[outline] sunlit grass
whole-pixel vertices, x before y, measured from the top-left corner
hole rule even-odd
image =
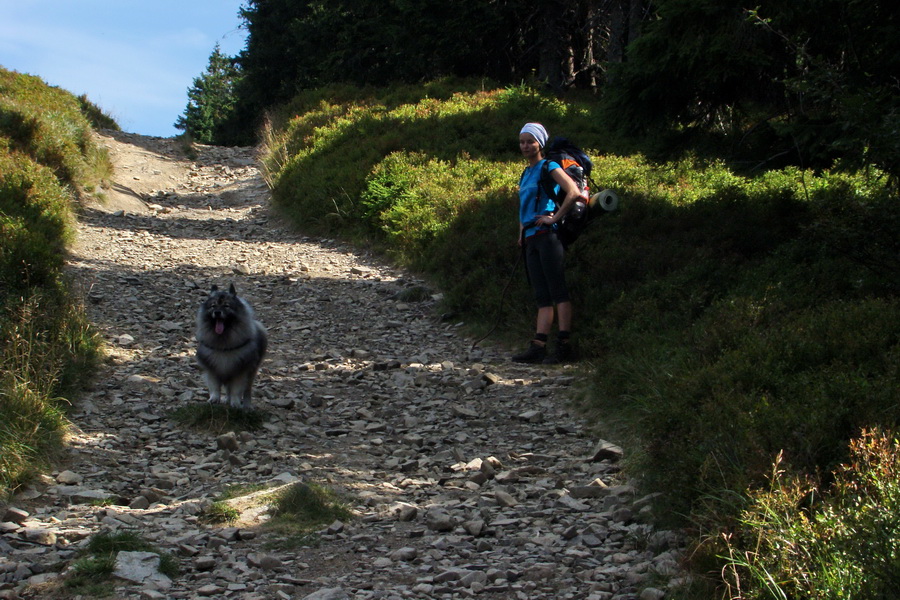
[[[240,511],[223,501],[216,501],[202,511],[201,517],[201,521],[210,524],[231,524],[237,521],[240,517]]]
[[[63,412],[98,363],[100,342],[63,272],[66,248],[73,238],[73,208],[80,194],[96,188],[112,169],[106,152],[94,143],[91,134],[91,119],[100,119],[99,111],[85,98],[45,84],[41,79],[0,68],[0,499],[34,475],[49,466],[68,426]]]
[[[0,317],[0,436],[0,498],[51,464],[62,444],[68,425],[64,410],[68,403],[61,395],[75,392],[96,364],[99,354],[99,338],[87,326],[82,307],[65,303],[70,301],[64,296],[49,294],[41,297],[35,296],[19,304],[16,311]]]
[[[314,482],[299,482],[282,488],[269,498],[271,519],[265,524],[265,529],[275,534],[275,538],[268,543],[269,547],[284,550],[294,549],[305,546],[316,546],[319,542],[319,530],[336,521],[346,521],[353,518],[353,514],[344,500],[329,488]]]
[[[754,493],[750,505],[742,512],[736,532],[721,537],[722,543],[711,545],[725,551],[723,557],[727,566],[723,573],[729,594],[750,600],[767,600],[771,598],[809,598],[815,600],[888,598],[900,588],[900,465],[900,446],[891,432],[866,431],[851,444],[851,462],[838,468],[833,485],[823,486],[811,478],[790,475],[781,455],[774,464],[768,488]]]
[[[256,493],[269,488],[264,484],[237,484],[229,486],[221,493],[216,496],[214,501],[202,511],[200,517],[203,522],[210,524],[231,524],[237,521],[241,515],[241,511],[228,501],[239,500],[247,496],[254,496],[253,504],[258,505],[266,502],[267,496]]]

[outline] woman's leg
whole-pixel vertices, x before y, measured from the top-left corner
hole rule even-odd
[[[554,319],[554,309],[551,305],[546,307],[539,307],[537,314],[536,332],[539,334],[549,335]]]
[[[512,361],[531,363],[541,362],[546,356],[546,347],[548,336],[552,326],[554,317],[554,310],[549,286],[547,285],[542,262],[542,253],[540,249],[540,240],[531,239],[526,243],[525,252],[525,260],[528,278],[534,291],[535,300],[538,307],[537,314],[535,335],[526,350],[512,357]]]

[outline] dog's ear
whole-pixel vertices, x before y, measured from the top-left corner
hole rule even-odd
[[[236,295],[236,289],[233,283],[231,283],[229,287],[229,293],[232,295]]]
[[[218,290],[218,286],[215,284],[214,283],[211,287],[210,292],[215,292]]]

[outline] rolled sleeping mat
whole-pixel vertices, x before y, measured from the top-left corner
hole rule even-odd
[[[600,209],[606,212],[612,212],[616,210],[618,205],[619,199],[615,192],[609,189],[605,189],[591,196],[590,202],[591,208],[595,210]]]

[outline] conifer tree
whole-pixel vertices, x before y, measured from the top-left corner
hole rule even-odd
[[[210,56],[205,73],[194,79],[192,87],[188,91],[188,103],[183,115],[179,117],[174,126],[190,135],[196,141],[207,144],[228,142],[222,128],[233,111],[235,103],[234,89],[242,74],[234,58],[224,55],[217,43]]]

